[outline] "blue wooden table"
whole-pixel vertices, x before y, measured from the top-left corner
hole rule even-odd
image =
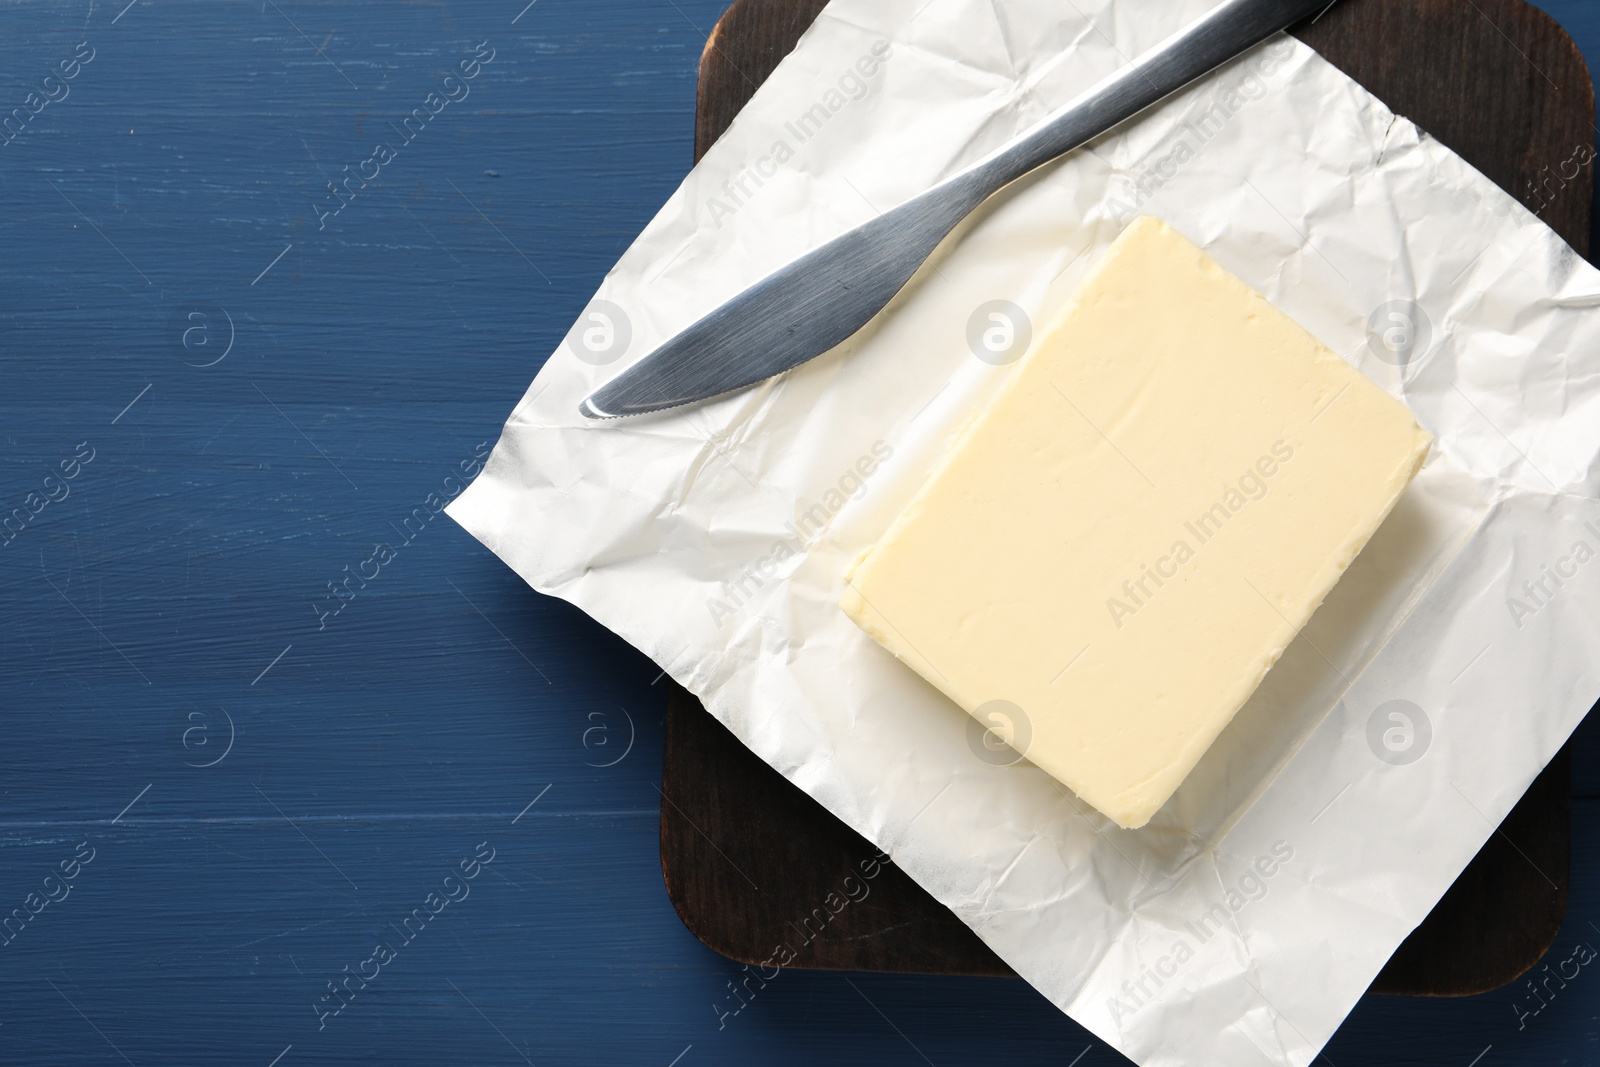
[[[656,858],[662,707],[658,668],[572,608],[538,596],[438,511],[476,469],[506,415],[609,267],[689,168],[696,61],[723,0],[537,0],[410,4],[148,0],[0,3],[0,584],[6,608],[0,626],[0,1064],[815,1064],[1124,1063],[1021,982],[785,972],[735,1015],[727,983],[739,969],[693,940],[668,904]],[[1585,727],[1577,755],[1573,901],[1537,998],[1524,984],[1466,1001],[1365,1000],[1327,1050],[1334,1064],[1596,1063],[1600,968],[1584,965],[1600,944],[1600,728]],[[1546,2],[1600,67],[1600,6],[1588,0]]]

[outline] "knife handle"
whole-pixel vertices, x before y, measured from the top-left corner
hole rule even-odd
[[[1225,0],[1212,11],[1100,81],[1032,128],[978,163],[940,185],[956,186],[973,207],[1006,185],[1130,119],[1271,36],[1306,18],[1332,6],[1331,0]]]

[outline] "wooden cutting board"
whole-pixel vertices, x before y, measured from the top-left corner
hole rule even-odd
[[[741,962],[758,963],[787,943],[798,967],[1001,976],[1013,974],[962,922],[896,868],[887,867],[871,881],[869,895],[822,922],[806,922],[852,871],[877,853],[872,846],[741,745],[688,694],[678,688],[668,697],[660,854],[668,893],[687,927],[712,949]],[[1591,169],[1566,180],[1562,166],[1580,146],[1593,148],[1593,94],[1590,76],[1574,44],[1551,18],[1519,0],[1343,0],[1295,35],[1535,210],[1576,249],[1586,254],[1590,229]],[[1442,996],[1474,994],[1507,983],[1537,962],[1554,939],[1566,908],[1570,833],[1569,752],[1563,748],[1428,917],[1400,947],[1373,985],[1374,992]],[[711,33],[700,66],[695,158],[702,156],[825,6],[825,0],[736,0]]]

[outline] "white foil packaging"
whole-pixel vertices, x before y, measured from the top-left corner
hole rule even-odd
[[[1600,275],[1515,200],[1296,40],[1280,36],[1125,126],[1003,191],[957,231],[883,316],[842,347],[781,378],[713,402],[652,416],[596,424],[577,413],[587,393],[762,275],[972,163],[1208,9],[1207,1],[835,0],[628,251],[515,409],[485,470],[449,513],[539,591],[571,601],[661,664],[755,752],[882,849],[1060,1008],[1139,1064],[1309,1064],[1405,936],[1426,916],[1600,694]],[[1148,827],[1124,832],[1024,761],[1009,765],[973,739],[970,718],[854,626],[838,607],[844,571],[906,505],[950,437],[1008,374],[981,340],[1002,300],[1008,328],[1044,327],[1133,213],[1160,215],[1407,405],[1436,439],[1433,456],[1382,528],[1205,758]]]

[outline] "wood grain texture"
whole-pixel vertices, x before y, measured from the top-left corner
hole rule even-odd
[[[668,704],[661,859],[671,898],[687,926],[709,946],[743,963],[761,963],[781,943],[797,950],[797,966],[986,976],[1013,973],[963,924],[899,870],[885,877],[868,900],[800,939],[798,925],[872,847],[739,744],[681,689]],[[1473,9],[1452,0],[1346,0],[1295,31],[1306,43],[1534,209],[1577,250],[1588,251],[1593,172],[1584,167],[1575,180],[1548,180],[1579,146],[1593,148],[1594,91],[1580,53],[1551,17],[1517,0],[1483,0]],[[1514,980],[1544,956],[1561,926],[1568,898],[1571,759],[1565,748],[1538,779],[1431,914],[1398,950],[1372,986],[1375,992],[1425,996],[1458,996],[1484,992]],[[697,154],[703,155],[822,9],[817,0],[738,0],[717,25],[702,57],[696,131]]]
[[[500,425],[619,255],[677,187],[693,159],[696,79],[704,42],[727,0],[430,0],[0,0],[0,116],[85,40],[97,54],[0,158],[0,515],[19,505],[84,440],[96,456],[0,554],[0,919],[11,915],[85,839],[97,850],[70,890],[0,947],[0,1064],[34,1067],[591,1064],[597,1067],[850,1064],[1054,1067],[1126,1063],[1018,981],[789,969],[729,1018],[740,969],[686,932],[665,891],[658,859],[665,697],[658,667],[569,605],[538,595],[445,517],[412,518]],[[1363,1000],[1327,1050],[1332,1062],[1464,1067],[1493,1043],[1480,1065],[1594,1063],[1600,979],[1588,969],[1537,1012],[1522,985],[1462,1001]],[[347,207],[321,229],[311,207],[485,40],[496,57]],[[345,981],[484,840],[497,858],[323,1028],[314,1011],[331,980]],[[1567,958],[1600,920],[1600,801],[1575,807],[1573,901],[1550,962]],[[386,538],[399,553],[323,628],[312,608]],[[1575,749],[1575,794],[1600,798],[1600,724],[1585,725]],[[1600,60],[1600,8],[1590,0],[1550,0],[1594,60]],[[231,314],[236,345],[211,367],[226,320],[175,343],[170,327],[205,306]]]
[[[742,2],[733,4],[716,23],[703,51],[700,66],[695,125],[695,157],[698,162],[756,90],[797,43],[800,36],[822,10],[828,0],[786,0],[782,2]]]

